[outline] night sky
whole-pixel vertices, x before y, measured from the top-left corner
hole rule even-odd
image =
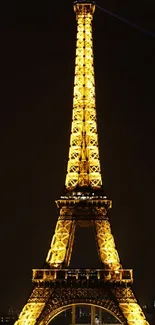
[[[31,268],[42,268],[48,251],[58,214],[54,201],[63,193],[68,153],[72,106],[76,27],[76,22],[71,0],[18,1],[1,1],[0,16],[1,67],[0,71],[1,89],[0,94],[1,108],[0,119],[1,162],[0,175],[1,200],[0,209],[0,257],[1,261],[0,276],[0,309],[6,309],[10,306],[20,310],[31,292]],[[113,200],[113,208],[110,215],[112,229],[123,267],[134,269],[134,290],[141,304],[150,302],[155,296],[155,215],[154,207],[155,199],[155,95],[154,83],[155,69],[155,38],[147,35],[108,15],[97,9],[94,19],[94,47],[98,124],[101,164],[104,171],[104,187],[107,196]],[[152,0],[134,1],[97,0],[99,5],[155,33],[155,8]],[[91,230],[81,230],[77,232],[71,266],[97,266],[95,241]]]

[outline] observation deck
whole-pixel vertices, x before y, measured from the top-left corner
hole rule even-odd
[[[125,283],[125,284],[134,282],[133,281],[133,271],[130,269],[120,269],[116,271],[104,269],[35,269],[33,270],[33,274],[32,281],[35,283],[42,283],[47,282],[55,284],[61,283],[63,282],[70,285],[76,283],[77,281],[79,286],[80,281],[82,285],[89,283],[103,284],[108,283],[116,283],[120,284]]]
[[[85,6],[83,7],[87,6],[86,11],[86,13],[88,9],[88,12],[94,13],[95,9],[95,1],[91,0],[74,0],[73,2],[74,8],[77,13],[80,13],[81,12],[80,8],[81,10],[81,6]]]
[[[112,208],[112,201],[106,198],[108,197],[101,195],[96,195],[93,193],[89,193],[91,194],[85,193],[85,194],[80,192],[78,193],[74,193],[73,191],[72,195],[65,196],[65,195],[60,197],[60,199],[56,201],[57,206],[58,208],[62,208],[64,206],[72,207],[81,206],[85,206],[92,207],[90,206],[99,207],[103,207],[107,210]]]

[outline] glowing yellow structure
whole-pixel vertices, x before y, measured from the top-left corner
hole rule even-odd
[[[93,14],[95,10],[95,5],[93,1],[76,1],[74,7],[77,20],[77,38],[76,51],[75,74],[74,90],[73,109],[71,133],[68,166],[66,180],[66,189],[73,192],[78,187],[81,192],[83,188],[91,188],[91,191],[102,189],[102,180],[100,166],[98,140],[95,101],[94,59],[93,54],[92,29],[92,24]],[[48,253],[47,260],[51,267],[61,267],[61,265],[69,265],[72,249],[75,227],[75,222],[73,219],[73,208],[68,208],[70,201],[61,200],[60,215],[52,241],[51,248]],[[94,221],[95,223],[97,239],[101,261],[107,266],[115,269],[120,268],[120,263],[117,251],[116,251],[113,237],[111,233],[110,225],[108,220]],[[105,201],[102,197],[101,203],[104,207],[94,213],[105,216]],[[80,207],[80,196],[74,195],[74,196]],[[92,204],[95,201],[91,199]],[[97,201],[96,203],[96,211],[97,209]]]
[[[18,325],[46,325],[61,312],[72,306],[79,304],[84,304],[99,307],[105,309],[114,315],[123,325],[149,325],[140,307],[137,302],[133,293],[131,287],[133,281],[132,270],[123,270],[120,261],[112,233],[108,216],[108,211],[111,207],[112,203],[104,194],[102,183],[99,155],[95,100],[95,88],[93,54],[92,33],[92,21],[95,8],[95,1],[91,0],[76,0],[74,3],[74,9],[76,13],[77,23],[77,36],[74,93],[73,108],[69,156],[65,186],[66,190],[64,194],[56,203],[60,213],[51,245],[47,256],[45,268],[38,270],[33,270],[33,280],[34,288],[28,301],[15,324]],[[95,231],[99,257],[103,265],[103,269],[69,269],[75,231],[77,226],[86,227],[94,227]]]
[[[94,74],[93,55],[92,32],[92,22],[95,5],[90,3],[84,3],[82,4],[77,2],[74,7],[77,19],[77,36],[76,55],[75,72],[74,93],[73,110],[71,134],[69,156],[66,181],[66,189],[74,189],[77,185],[82,187],[85,186],[90,186],[93,188],[100,188],[102,184],[100,165],[99,157],[98,140],[96,117],[95,100],[95,85]]]

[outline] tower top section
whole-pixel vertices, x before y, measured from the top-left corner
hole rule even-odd
[[[95,1],[93,0],[75,0],[74,3],[74,9],[77,15],[79,15],[89,13],[93,14],[95,10]]]
[[[67,172],[65,185],[67,190],[72,191],[80,190],[80,192],[84,192],[88,190],[98,190],[102,189],[102,181],[99,156],[99,154],[96,111],[95,88],[94,68],[93,45],[92,25],[93,15],[95,8],[95,0],[74,0],[74,9],[76,13],[77,27],[77,36],[76,51],[75,68],[74,89],[73,108],[70,145]]]

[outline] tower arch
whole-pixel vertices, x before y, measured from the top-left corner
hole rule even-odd
[[[121,313],[119,312],[121,311],[116,310],[116,305],[114,311],[113,308],[114,306],[107,305],[107,303],[103,302],[98,303],[98,305],[92,298],[92,301],[88,303],[89,302],[76,302],[76,300],[74,300],[71,304],[71,301],[66,303],[66,305],[64,305],[65,301],[61,306],[57,308],[57,306],[53,311],[52,309],[50,313],[48,310],[48,314],[44,316],[43,316],[37,321],[37,325],[49,325],[51,321],[57,317],[60,314],[73,307],[74,306],[78,307],[79,306],[86,306],[90,307],[92,306],[96,308],[99,308],[107,312],[116,318],[120,324],[125,325],[127,325],[127,323],[125,319]],[[102,306],[100,305],[101,303],[102,305]]]

